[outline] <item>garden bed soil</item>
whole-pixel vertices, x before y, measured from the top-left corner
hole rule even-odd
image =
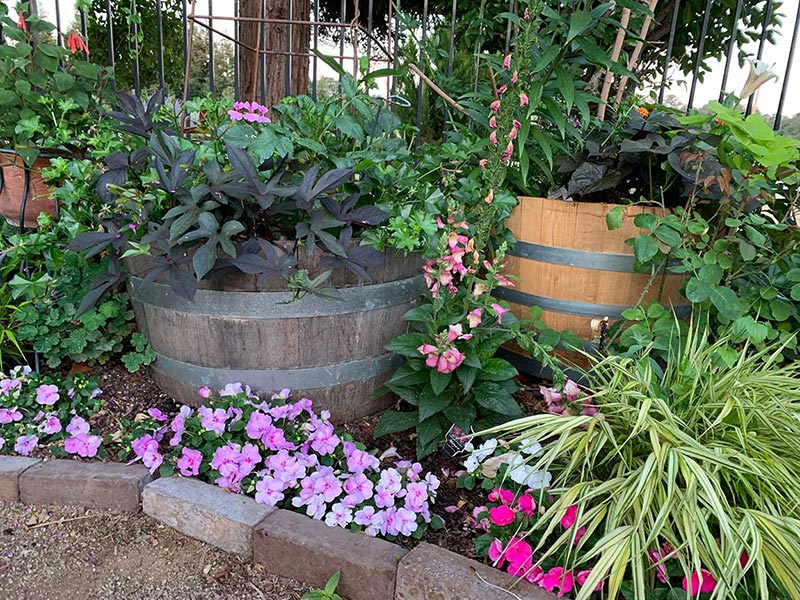
[[[434,511],[444,519],[446,525],[440,530],[426,529],[422,540],[469,558],[480,558],[475,554],[474,541],[476,534],[470,521],[474,507],[486,503],[486,492],[479,488],[469,490],[456,487],[457,473],[463,469],[462,456],[451,457],[440,451],[420,460],[424,470],[434,473],[441,481]],[[92,420],[92,428],[106,435],[119,431],[122,419],[132,421],[136,415],[155,407],[167,414],[174,414],[180,405],[162,392],[156,385],[145,368],[136,373],[129,373],[122,363],[112,362],[105,365],[79,371],[97,378],[107,404]],[[416,435],[409,430],[375,439],[372,435],[379,416],[371,416],[345,423],[338,426],[369,449],[377,449],[379,456],[384,450],[396,455],[395,460],[415,460]],[[521,387],[515,397],[526,415],[546,412],[546,405],[538,389],[539,380],[521,374],[520,379]],[[404,540],[403,545],[410,548],[417,544],[417,540]]]

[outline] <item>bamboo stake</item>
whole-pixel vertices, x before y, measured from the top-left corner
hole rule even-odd
[[[633,71],[637,64],[643,48],[645,39],[652,21],[652,18],[649,14],[645,19],[640,32],[639,39],[629,59],[627,67],[629,71]],[[615,99],[615,106],[619,105],[622,99],[629,78],[625,75],[620,82]],[[653,14],[659,0],[650,0],[648,7],[651,14]]]
[[[610,58],[612,62],[616,62],[619,58],[624,41],[626,31],[629,21],[631,10],[628,8],[624,8],[621,15],[620,24]],[[600,121],[604,120],[608,100],[614,77],[613,71],[607,69],[605,75],[597,116]]]

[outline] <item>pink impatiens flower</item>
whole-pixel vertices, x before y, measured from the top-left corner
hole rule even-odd
[[[26,435],[18,437],[14,446],[14,451],[23,456],[29,456],[32,451],[38,446],[38,436],[34,435]]]
[[[574,579],[572,571],[566,570],[561,567],[554,567],[544,574],[538,584],[550,593],[558,588],[558,592],[557,597],[562,597],[573,590],[574,586]]]
[[[8,424],[17,421],[21,421],[23,417],[22,413],[15,407],[8,409],[4,408],[0,408],[0,424]]]
[[[510,507],[505,505],[491,508],[489,511],[489,517],[492,523],[499,526],[504,526],[514,522],[516,515]]]
[[[564,529],[568,529],[573,526],[576,520],[577,516],[578,509],[577,505],[570,505],[566,510],[560,521],[561,525]]]
[[[72,454],[77,454],[82,457],[95,457],[102,440],[99,436],[84,433],[71,437],[65,440],[64,448],[67,453]]]
[[[575,579],[579,585],[583,586],[591,573],[592,569],[589,569],[578,572]],[[598,591],[602,590],[603,586],[603,582],[601,581],[595,586],[594,591]]]
[[[37,428],[38,431],[45,434],[50,435],[60,432],[62,429],[62,425],[56,414],[51,413],[46,416],[44,421],[41,422]]]
[[[499,501],[505,504],[509,504],[513,501],[514,497],[514,493],[510,490],[499,488],[494,488],[488,495],[488,500],[492,502],[497,502]]]
[[[201,406],[198,410],[198,414],[201,415],[201,426],[205,429],[216,433],[220,435],[225,431],[225,427],[228,416],[226,410],[221,408],[215,409],[211,409]]]
[[[188,448],[182,448],[182,457],[178,459],[177,466],[182,476],[186,477],[190,477],[198,475],[200,466],[204,457],[200,451]]]
[[[49,406],[54,404],[58,401],[59,397],[58,387],[55,385],[41,385],[36,388],[36,402],[39,404]]]
[[[712,593],[716,587],[716,581],[712,574],[707,569],[701,569],[699,575],[697,572],[693,572],[691,576],[691,590],[689,587],[689,580],[684,576],[682,583],[682,588],[687,591],[689,591],[691,595],[695,596],[701,593]]]
[[[77,416],[73,416],[66,428],[66,432],[72,436],[75,436],[88,433],[90,428],[88,422],[84,419],[76,415]]]
[[[5,378],[5,379],[0,380],[0,395],[6,395],[10,394],[14,390],[21,390],[22,383],[20,380],[16,379]]]

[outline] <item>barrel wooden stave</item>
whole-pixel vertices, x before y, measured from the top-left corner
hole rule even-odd
[[[373,394],[400,364],[399,357],[385,351],[385,346],[394,337],[408,330],[402,315],[415,305],[424,287],[417,260],[406,260],[395,254],[373,269],[374,282],[339,289],[345,301],[325,301],[313,296],[284,304],[292,295],[284,288],[275,292],[254,291],[259,288],[254,276],[238,275],[232,279],[247,290],[235,292],[200,288],[193,304],[177,297],[162,283],[148,283],[135,276],[143,271],[141,261],[127,265],[134,274],[128,282],[139,329],[146,334],[158,356],[153,371],[155,380],[166,393],[183,402],[196,405],[203,401],[196,392],[205,385],[216,389],[236,380],[252,386],[255,392],[266,398],[279,389],[290,387],[295,394],[309,396],[318,408],[330,410],[334,420],[342,421],[377,412],[387,407],[388,397],[372,398]],[[333,279],[340,282],[349,280],[349,275],[335,271]],[[226,283],[215,287],[231,287],[231,278]]]
[[[661,291],[661,276],[654,279],[650,288],[643,294],[651,276],[632,272],[633,250],[624,241],[644,232],[633,223],[634,216],[644,211],[663,216],[663,209],[629,205],[621,228],[609,232],[606,226],[606,216],[615,204],[570,202],[540,198],[522,197],[506,224],[520,243],[514,253],[530,256],[542,256],[541,260],[508,255],[507,272],[520,278],[513,290],[501,290],[498,295],[508,300],[514,314],[521,318],[530,316],[530,306],[537,305],[543,308],[541,320],[552,329],[573,331],[584,341],[591,342],[598,334],[591,326],[593,320],[608,317],[613,320],[620,318],[620,312],[643,298],[644,303],[661,298],[661,302],[685,308],[689,304],[680,294],[682,275],[667,274]]]

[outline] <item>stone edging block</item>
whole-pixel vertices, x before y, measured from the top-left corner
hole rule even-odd
[[[0,500],[19,501],[19,477],[24,471],[40,462],[41,459],[12,456],[0,457]]]
[[[398,562],[408,551],[393,543],[327,525],[323,522],[286,510],[278,510],[266,518],[256,529],[254,543],[254,560],[273,573],[295,579],[312,586],[323,587],[328,578],[336,572],[342,571],[338,592],[349,600],[385,600],[393,598]]]
[[[253,530],[265,517],[276,509],[255,502],[252,498],[239,494],[232,494],[220,488],[194,479],[174,476],[157,480],[147,485],[142,492],[142,506],[145,513],[184,534],[246,558],[252,561]]]
[[[398,570],[395,600],[486,600],[492,598],[514,598],[499,588],[509,589],[521,600],[553,600],[555,596],[509,574],[428,543],[421,543],[401,560]]]
[[[130,512],[138,512],[140,504],[140,493],[144,486],[152,480],[152,476],[144,466],[115,463],[81,462],[70,460],[53,459],[43,461],[24,471],[19,478],[19,497],[22,502],[32,504],[45,504],[74,505],[95,508],[102,508]]]

